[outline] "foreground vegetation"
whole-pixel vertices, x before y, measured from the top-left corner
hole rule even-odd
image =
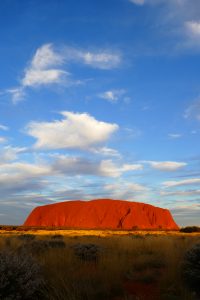
[[[99,234],[95,236],[87,234],[81,236],[71,234],[65,235],[66,231],[48,232],[30,234],[30,232],[19,232],[1,233],[0,238],[0,299],[17,299],[26,300],[30,299],[69,300],[152,300],[192,300],[200,299],[198,295],[198,288],[189,284],[190,274],[194,258],[198,260],[198,251],[191,253],[187,252],[200,242],[200,234],[169,233],[153,232],[132,233],[130,232],[123,235]],[[191,262],[186,262],[186,257],[190,257]],[[200,266],[195,263],[198,272]],[[198,287],[199,279],[195,277]]]

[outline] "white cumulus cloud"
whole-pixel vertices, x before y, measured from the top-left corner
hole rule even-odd
[[[67,111],[62,112],[63,119],[50,122],[32,122],[28,124],[27,129],[27,133],[37,139],[34,147],[40,149],[59,149],[70,148],[87,149],[97,144],[100,144],[104,142],[109,139],[112,134],[118,129],[118,125],[104,122],[96,120],[94,117],[86,113],[75,113]]]

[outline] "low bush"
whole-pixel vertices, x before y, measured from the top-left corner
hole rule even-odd
[[[24,241],[24,242],[28,242],[34,240],[35,239],[35,235],[31,234],[22,234],[18,236],[18,239]]]
[[[20,253],[26,251],[32,254],[40,254],[47,250],[49,248],[48,241],[44,240],[34,240],[36,241],[31,241],[31,242],[27,244],[28,243],[23,244],[18,248],[18,252]]]
[[[31,253],[34,254],[41,254],[48,250],[49,249],[61,248],[65,248],[65,242],[61,240],[34,240],[36,241],[32,241],[29,243],[23,244],[18,248],[19,252],[26,250]]]
[[[0,225],[0,230],[10,231],[14,231],[18,229],[18,226],[10,225]]]
[[[2,251],[0,254],[0,299],[7,300],[33,300],[40,299],[39,297],[40,289],[43,284],[43,280],[41,274],[41,270],[39,266],[30,255],[26,254],[25,252],[20,254],[16,254],[10,251]]]
[[[98,245],[94,244],[82,244],[78,243],[73,246],[74,252],[74,253],[77,257],[83,261],[91,261],[96,262],[98,260],[101,249]]]
[[[187,252],[186,253],[183,264],[183,277],[187,285],[200,296],[200,243],[199,243],[194,246]]]
[[[63,239],[63,235],[59,234],[55,234],[54,236],[53,234],[51,238],[54,239]]]
[[[49,248],[65,248],[66,246],[65,242],[61,240],[57,239],[59,240],[54,239],[56,240],[52,240],[48,241],[48,244]]]

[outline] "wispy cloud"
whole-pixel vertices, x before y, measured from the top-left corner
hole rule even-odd
[[[192,185],[200,185],[200,178],[189,178],[191,179],[187,179],[178,181],[166,181],[162,183],[166,188],[173,187],[183,186]]]
[[[0,135],[0,143],[4,143],[8,140],[4,137],[1,137]]]
[[[130,139],[135,138],[139,138],[143,133],[140,129],[136,128],[125,127],[123,130],[124,130],[125,137],[126,135],[127,137],[128,138],[132,138]]]
[[[22,86],[18,86],[20,87],[11,88],[6,90],[6,93],[10,94],[12,99],[13,104],[16,104],[21,101],[25,98],[25,88]]]
[[[130,2],[137,5],[144,5],[145,4],[145,0],[129,0],[129,2]]]
[[[194,196],[200,195],[200,189],[193,189],[191,190],[185,190],[169,191],[161,191],[160,194],[162,196],[179,196],[186,197],[191,196],[189,197]]]
[[[190,35],[191,37],[191,34],[193,38],[198,38],[199,40],[200,34],[200,21],[189,21],[185,22],[185,25],[186,29]]]
[[[179,224],[183,226],[187,226],[185,225],[192,226],[190,225],[200,226],[200,222],[199,218],[200,212],[200,205],[197,203],[193,204],[184,205],[172,208],[171,211],[173,215]]]
[[[17,159],[19,154],[24,152],[25,150],[26,152],[26,148],[18,147],[6,146],[0,149],[0,165],[5,163],[6,162],[13,161]]]
[[[20,179],[27,178],[30,176],[31,178],[35,176],[44,175],[49,174],[50,170],[49,166],[47,165],[39,165],[22,162],[14,162],[12,163],[6,163],[2,165],[1,166],[1,180],[2,180],[6,179],[9,174],[10,174],[11,177],[19,176],[16,178]],[[4,175],[4,170],[6,171]]]
[[[22,80],[22,86],[25,87],[36,87],[42,85],[46,85],[54,83],[61,83],[64,79],[66,75],[70,74],[62,69],[59,69],[58,66],[62,65],[64,61],[63,56],[60,54],[54,51],[52,44],[45,44],[37,50],[30,64],[26,70],[25,69],[25,74],[23,79]]]
[[[27,125],[27,133],[31,136],[37,139],[36,144],[33,146],[37,149],[87,149],[94,146],[102,143],[109,139],[114,132],[119,128],[117,124],[113,124],[99,121],[90,115],[86,113],[75,113],[66,111],[61,113],[63,119],[50,122],[32,122]]]
[[[178,139],[182,137],[184,135],[177,133],[169,133],[168,136],[170,139]]]
[[[102,93],[98,94],[99,97],[108,101],[112,103],[117,103],[120,98],[122,98],[122,100],[126,102],[127,101],[127,97],[122,97],[125,95],[126,91],[123,89],[117,89],[112,90],[108,90]]]
[[[13,103],[16,103],[24,99],[26,91],[26,88],[33,88],[53,84],[61,84],[66,78],[69,74],[68,72],[60,68],[64,61],[62,55],[54,51],[52,44],[45,44],[36,50],[36,52],[28,65],[24,71],[24,75],[20,81],[20,85],[17,87],[8,89],[7,92],[11,94]]]
[[[24,87],[34,87],[56,83],[61,83],[63,79],[64,81],[64,76],[68,75],[69,73],[65,71],[57,69],[41,70],[37,69],[29,69],[25,75],[25,76],[22,83]]]
[[[132,182],[122,181],[120,180],[115,183],[112,183],[104,185],[104,189],[107,197],[109,196],[111,198],[118,199],[133,200],[137,200],[138,197],[140,197],[140,201],[149,191],[149,188],[146,186],[138,183]]]
[[[200,99],[199,99],[195,101],[185,110],[184,117],[187,119],[195,119],[199,121],[200,121]]]
[[[188,164],[184,162],[167,161],[143,161],[144,163],[148,163],[152,168],[160,171],[176,171],[186,166]]]
[[[182,46],[187,49],[194,49],[199,51],[200,47],[200,21],[195,19],[191,19],[191,20],[188,21],[188,20],[184,22],[183,26],[183,30],[182,30],[185,36],[185,40]],[[200,9],[200,6],[199,7]]]
[[[9,127],[6,126],[2,124],[0,124],[0,130],[4,130],[5,131],[9,130]]]
[[[106,156],[119,157],[121,156],[119,152],[115,149],[110,148],[106,147],[99,147],[97,148],[90,148],[90,151],[96,154]]]
[[[115,54],[105,53],[94,53],[86,52],[81,55],[82,58],[84,63],[93,67],[99,68],[102,69],[110,69],[114,68],[118,66],[120,62],[120,58],[119,55]]]
[[[174,43],[174,37],[176,36],[174,47],[170,49],[170,54],[172,50],[176,53],[190,50],[195,51],[200,49],[200,21],[199,16],[200,2],[196,0],[128,0],[133,4],[141,7],[146,5],[157,6],[159,10],[157,15],[156,24],[156,29],[159,22],[161,26],[163,31],[165,30],[171,33],[171,37]]]
[[[44,44],[44,45],[37,49],[37,50],[31,62],[31,68],[33,69],[40,70],[44,70],[54,66],[62,65],[64,61],[63,55],[60,53],[55,51],[52,44]]]
[[[16,193],[20,191],[32,189],[35,190],[36,186],[40,186],[41,189],[42,181],[42,177],[46,175],[50,174],[50,167],[47,165],[40,165],[32,164],[24,162],[14,162],[12,163],[6,163],[1,165],[0,168],[0,189],[2,194],[3,192],[10,193]]]
[[[129,0],[129,2],[130,2],[137,5],[152,4],[157,5],[164,4],[172,6],[177,5],[180,7],[185,7],[189,6],[192,1],[194,6],[195,1],[196,2],[198,6],[198,4],[196,0]]]
[[[101,49],[97,51],[87,51],[83,49],[80,49],[72,47],[65,47],[63,51],[63,53],[64,57],[67,62],[75,62],[87,65],[88,66],[94,68],[107,70],[112,69],[118,67],[121,63],[122,61],[121,54],[116,52],[109,49],[110,50]]]
[[[77,48],[69,47],[64,47],[61,49],[57,48],[52,44],[44,44],[36,50],[34,55],[28,65],[24,70],[24,74],[19,83],[19,86],[12,88],[7,89],[6,92],[10,94],[12,98],[13,103],[16,103],[24,99],[26,92],[27,88],[35,88],[47,86],[52,85],[65,85],[79,84],[81,80],[76,80],[72,79],[71,74],[66,68],[69,68],[69,64],[74,63],[72,62],[85,65],[94,68],[107,70],[118,67],[121,62],[121,55],[112,51],[106,50],[100,50],[95,52],[82,50]]]
[[[110,190],[110,191],[123,189],[125,183],[125,187],[126,189],[129,188],[129,190],[136,192],[143,192],[149,190],[146,186],[136,183],[123,182],[123,185],[120,181],[119,183],[109,184],[105,185],[104,188],[106,190]]]
[[[57,154],[43,161],[36,160],[31,163],[24,161],[12,161],[13,157],[7,157],[7,161],[2,162],[0,165],[0,193],[6,197],[6,199],[10,199],[17,200],[20,194],[20,198],[25,200],[28,196],[35,195],[36,191],[40,191],[41,195],[50,193],[50,198],[55,201],[55,194],[63,187],[67,190],[73,190],[74,196],[79,189],[77,186],[82,190],[82,194],[87,193],[87,189],[82,189],[83,182],[86,182],[86,176],[90,176],[110,178],[111,179],[118,178],[126,172],[136,172],[141,170],[142,166],[138,164],[126,164],[117,162],[109,159],[101,160],[96,160],[89,158],[80,157]],[[67,189],[65,188],[67,183]],[[3,200],[1,202],[2,205]]]
[[[80,157],[74,157],[59,155],[55,160],[52,165],[52,170],[66,175],[68,176],[81,175],[90,175],[110,177],[118,177],[122,175],[122,174],[126,172],[137,171],[142,169],[142,165],[138,164],[121,164],[114,162],[110,159],[103,160],[97,161]]]

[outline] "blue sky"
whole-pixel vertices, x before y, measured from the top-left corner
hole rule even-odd
[[[200,225],[200,85],[199,81],[200,59],[200,0],[103,0],[51,1],[27,0],[15,1],[5,0],[0,2],[0,63],[1,69],[0,92],[0,224],[21,224],[35,206],[72,199],[115,198],[143,202],[170,209],[179,225]]]

